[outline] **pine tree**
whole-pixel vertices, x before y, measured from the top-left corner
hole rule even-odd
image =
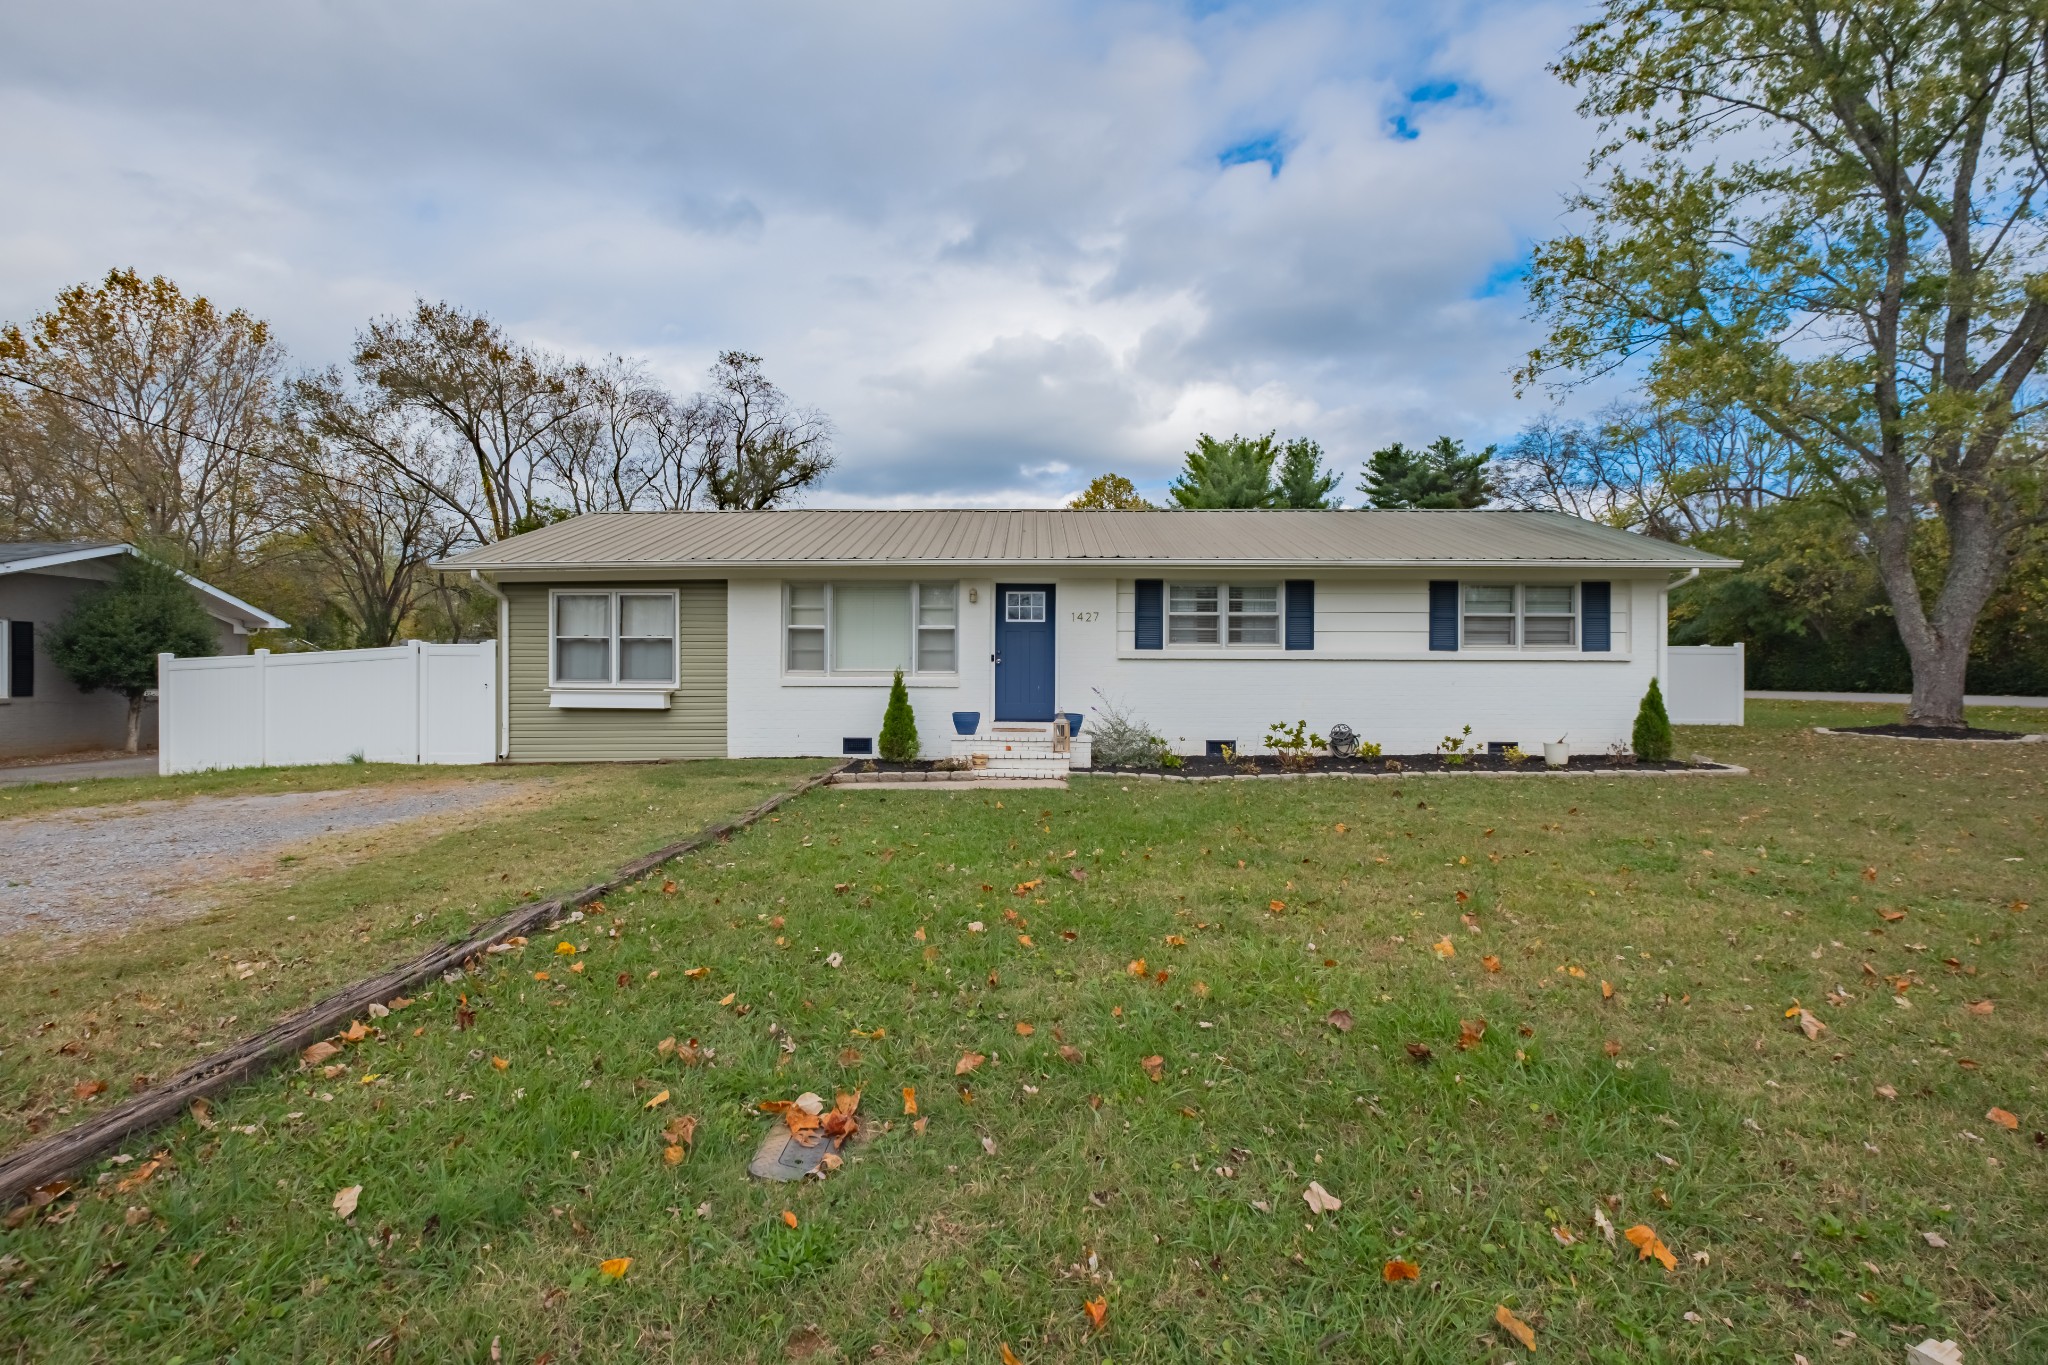
[[[1198,436],[1196,449],[1186,452],[1183,472],[1168,489],[1181,509],[1218,509],[1266,508],[1275,505],[1272,468],[1280,453],[1271,431],[1261,436],[1248,438],[1237,434],[1223,441],[1204,433]]]
[[[1641,703],[1633,728],[1632,747],[1637,758],[1642,761],[1659,762],[1670,760],[1674,749],[1674,736],[1658,680],[1653,677]]]
[[[1331,496],[1339,482],[1339,475],[1324,468],[1320,444],[1308,438],[1294,438],[1284,445],[1275,493],[1278,505],[1291,510],[1327,510],[1338,506]]]
[[[158,653],[171,653],[186,657],[207,657],[219,652],[214,625],[189,585],[169,566],[138,555],[123,555],[114,582],[83,594],[64,619],[45,633],[43,643],[50,658],[82,692],[103,689],[124,693],[129,703],[126,750],[138,750],[143,695],[158,684]]]
[[[878,745],[880,757],[886,761],[904,763],[914,762],[920,754],[920,741],[902,670],[895,673],[886,709]]]
[[[1468,455],[1462,442],[1442,435],[1428,446],[1417,450],[1396,442],[1373,453],[1366,475],[1359,488],[1374,509],[1466,509],[1483,507],[1495,494],[1485,468],[1497,451],[1494,445]]]

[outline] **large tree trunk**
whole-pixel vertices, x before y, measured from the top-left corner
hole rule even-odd
[[[1991,508],[1982,498],[1952,498],[1944,519],[1950,545],[1945,575],[1932,611],[1926,608],[1911,559],[1911,523],[1897,515],[1889,515],[1873,536],[1882,580],[1911,664],[1913,684],[1904,723],[1937,728],[1964,729],[1964,708],[1967,664],[1977,622],[2006,568],[2008,548]]]
[[[132,754],[139,752],[139,746],[144,698],[140,692],[128,695],[128,704],[125,751]]]

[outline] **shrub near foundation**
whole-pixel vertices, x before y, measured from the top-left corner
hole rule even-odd
[[[898,670],[894,676],[878,744],[879,756],[886,761],[904,763],[914,762],[919,757],[920,743],[914,715],[909,701],[902,671]]]
[[[1669,761],[1674,749],[1674,736],[1658,680],[1652,678],[1639,708],[1632,734],[1632,748],[1638,760],[1648,762]]]

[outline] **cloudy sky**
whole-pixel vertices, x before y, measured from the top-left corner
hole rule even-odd
[[[842,462],[816,503],[1044,504],[1107,469],[1160,490],[1198,431],[1315,436],[1349,477],[1375,445],[1451,433],[1481,442],[1510,434],[1547,404],[1514,396],[1508,373],[1532,340],[1514,275],[1530,241],[1554,231],[1592,136],[1546,70],[1584,4],[984,0],[893,3],[400,0],[72,0],[10,9],[0,28],[0,319],[26,321],[61,287],[128,265],[272,319],[297,362],[338,361],[361,322],[425,296],[487,311],[525,338],[575,352],[636,354],[685,390],[721,348],[754,350],[791,394],[832,414]]]

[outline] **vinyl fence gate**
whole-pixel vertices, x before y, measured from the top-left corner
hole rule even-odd
[[[414,764],[487,764],[496,760],[498,711],[497,642],[443,645],[415,641],[389,648],[277,654],[259,648],[252,655],[194,658],[159,655],[159,773],[164,774],[231,768],[366,761]]]
[[[1673,724],[1742,726],[1745,722],[1745,647],[1740,643],[1728,646],[1667,646],[1666,705]]]

